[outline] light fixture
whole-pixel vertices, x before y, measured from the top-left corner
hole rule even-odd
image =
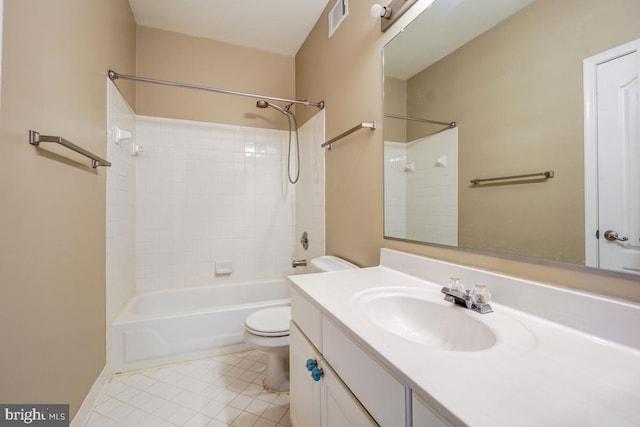
[[[373,17],[381,19],[381,31],[385,31],[405,13],[417,0],[391,0],[387,6],[383,6],[377,3],[370,8],[370,12]]]
[[[390,7],[384,6],[379,5],[381,4],[376,3],[371,6],[370,11],[372,17],[377,18],[381,18],[388,19],[391,17],[392,13],[392,9]]]

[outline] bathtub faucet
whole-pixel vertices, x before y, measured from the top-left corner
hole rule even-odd
[[[302,259],[304,260],[293,260],[292,262],[292,266],[293,268],[300,267],[305,267],[307,266],[307,262],[306,259]]]

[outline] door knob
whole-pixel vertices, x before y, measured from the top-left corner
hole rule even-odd
[[[604,234],[605,239],[609,241],[628,241],[628,237],[619,237],[618,233],[615,231],[611,230],[607,230]]]

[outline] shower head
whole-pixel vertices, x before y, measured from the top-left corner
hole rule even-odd
[[[272,107],[288,117],[287,118],[289,129],[289,138],[287,158],[287,175],[289,180],[292,184],[296,184],[298,182],[300,171],[300,165],[299,142],[297,125],[297,121],[295,115],[290,109],[294,103],[292,102],[287,105],[283,108],[277,105],[269,103],[267,100],[261,99],[256,102],[256,107],[264,109],[268,107]],[[297,162],[295,179],[291,177],[291,163],[292,141],[292,133],[295,132],[296,138],[295,137],[296,150],[295,148]]]
[[[288,107],[284,109],[283,108],[278,106],[279,105],[272,104],[264,100],[258,100],[256,103],[256,107],[259,108],[264,108],[271,107],[277,110],[286,115],[290,114],[289,109],[290,106],[286,106]]]

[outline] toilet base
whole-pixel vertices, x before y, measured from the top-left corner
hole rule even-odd
[[[268,351],[268,363],[265,377],[263,381],[263,385],[264,389],[270,392],[289,392],[289,353],[287,347],[286,351]]]
[[[280,393],[289,391],[289,336],[275,337],[264,337],[251,334],[245,329],[244,333],[245,341],[250,346],[255,349],[263,352],[268,355],[268,360],[263,386],[266,391]]]

